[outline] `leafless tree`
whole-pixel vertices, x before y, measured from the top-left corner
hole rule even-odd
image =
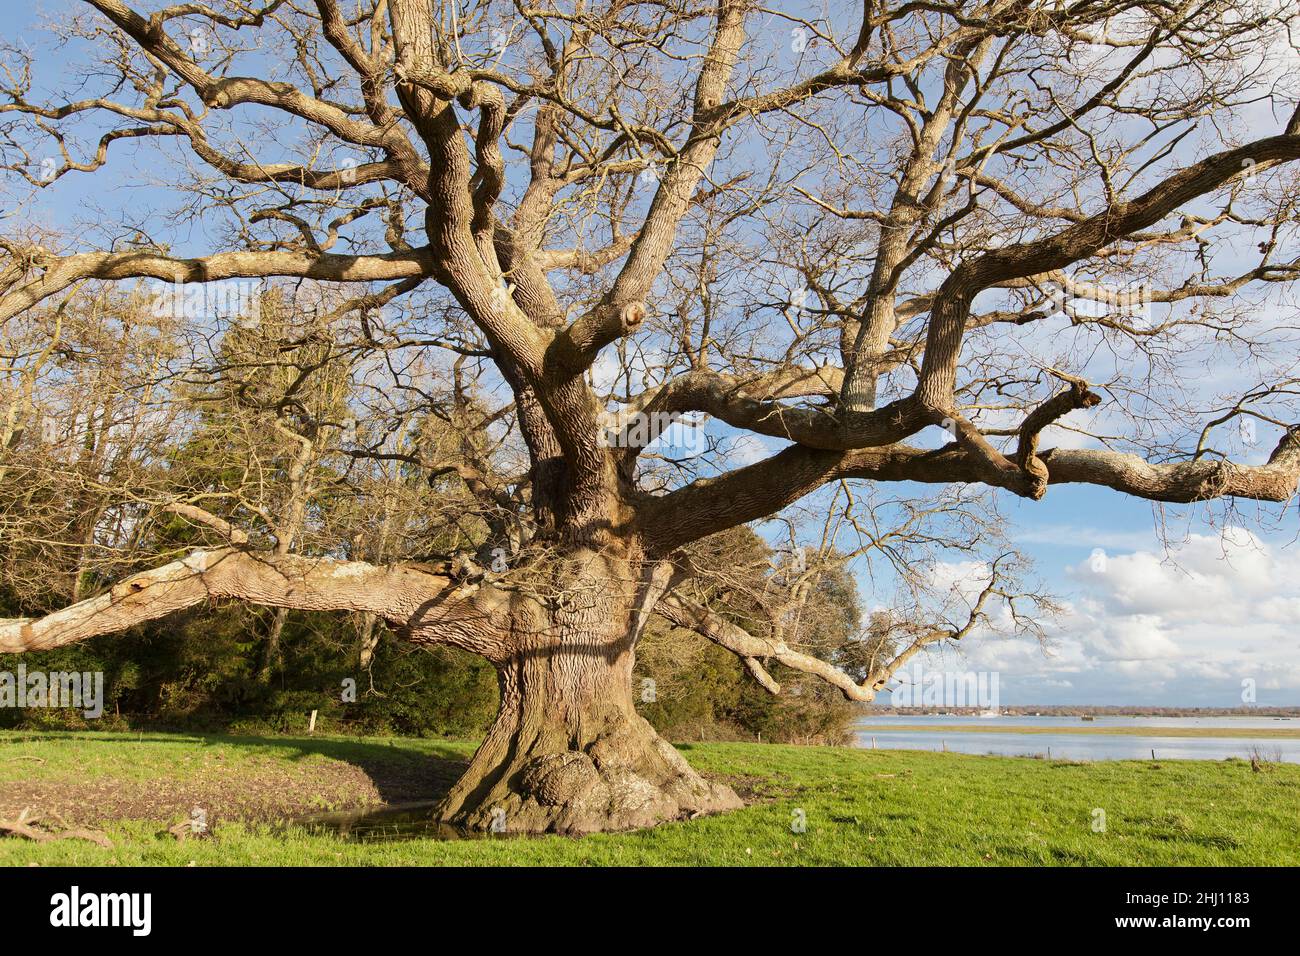
[[[2,245],[0,320],[17,319],[85,282],[293,280],[338,290],[337,310],[359,317],[354,345],[384,364],[395,354],[441,355],[482,389],[476,404],[428,396],[429,411],[477,424],[482,441],[445,458],[352,444],[356,458],[390,456],[457,480],[475,499],[484,534],[421,561],[360,562],[341,545],[324,557],[268,547],[194,505],[188,514],[226,539],[47,616],[0,624],[0,650],[61,646],[219,597],[281,607],[372,613],[416,643],[452,645],[487,657],[500,673],[501,713],[441,812],[455,822],[520,830],[625,828],[739,805],[729,788],[702,778],[634,712],[631,676],[638,634],[656,611],[738,653],[761,681],[766,658],[824,677],[854,700],[871,700],[896,660],[854,674],[786,645],[780,628],[753,635],[693,600],[691,548],[707,537],[839,489],[902,482],[979,485],[1036,501],[1058,483],[1088,483],[1157,502],[1289,501],[1300,477],[1300,429],[1295,424],[1295,328],[1277,291],[1297,276],[1295,159],[1300,159],[1294,4],[1283,0],[878,0],[777,11],[746,0],[444,4],[428,0],[220,2],[135,9],[118,0],[86,0],[87,12],[58,24],[94,60],[70,80],[67,98],[36,94],[40,62],[11,50],[3,94],[5,164],[17,181],[45,188],[100,168],[122,147],[156,141],[176,204],[165,216],[99,217],[62,243],[24,221]],[[996,602],[1016,600],[996,564],[977,600],[948,624],[904,634],[902,653],[969,632]],[[1240,365],[1252,385],[1235,396],[1205,395],[1196,380],[1205,362]],[[663,452],[674,421],[709,415],[709,447],[697,456]],[[193,256],[174,253],[160,230],[179,221],[202,223],[216,248]],[[1249,417],[1273,451],[1234,462],[1224,441]],[[918,435],[935,426],[949,433],[940,448]]]

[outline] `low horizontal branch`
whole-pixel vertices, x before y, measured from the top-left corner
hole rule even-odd
[[[54,649],[100,635],[118,632],[215,599],[237,599],[256,604],[306,610],[371,612],[392,623],[408,627],[419,622],[427,606],[450,588],[452,580],[408,565],[378,566],[357,562],[253,552],[226,548],[195,551],[183,559],[131,576],[104,593],[41,617],[0,620],[0,654]]]

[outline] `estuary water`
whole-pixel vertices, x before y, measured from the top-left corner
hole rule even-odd
[[[856,727],[856,746],[886,749],[945,750],[959,753],[1049,757],[1056,759],[1087,760],[1151,759],[1153,750],[1157,760],[1248,758],[1256,747],[1266,759],[1300,763],[1300,737],[1280,738],[1260,737],[1258,731],[1287,729],[1300,731],[1300,719],[1263,717],[1124,717],[1098,716],[1087,722],[1078,717],[1020,716],[981,717],[907,714],[865,715]],[[1168,730],[1233,730],[1233,736],[1173,736]],[[1105,733],[1107,728],[1141,728],[1141,733]]]

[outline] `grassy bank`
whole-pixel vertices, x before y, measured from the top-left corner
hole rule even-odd
[[[185,735],[0,733],[0,818],[12,819],[23,806],[59,814],[68,825],[101,826],[115,844],[111,850],[75,839],[41,844],[0,837],[0,864],[145,865],[411,864],[708,865],[969,865],[1300,864],[1300,766],[1281,765],[1256,774],[1244,761],[1079,763],[902,751],[870,751],[749,744],[701,744],[682,748],[692,765],[735,784],[751,805],[732,814],[620,835],[356,844],[332,836],[280,830],[276,822],[288,815],[436,795],[455,775],[474,745],[423,740],[248,738]],[[213,839],[178,841],[164,829],[188,817],[192,806],[204,806],[214,827]],[[1105,832],[1093,832],[1098,810],[1105,810]],[[791,832],[802,811],[807,832]]]

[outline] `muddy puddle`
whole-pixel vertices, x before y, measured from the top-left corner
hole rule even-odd
[[[293,818],[285,826],[299,828],[314,834],[331,834],[350,841],[371,843],[419,839],[462,840],[501,838],[506,835],[464,830],[435,819],[433,815],[436,802],[425,802],[391,806],[378,809],[314,814]]]

